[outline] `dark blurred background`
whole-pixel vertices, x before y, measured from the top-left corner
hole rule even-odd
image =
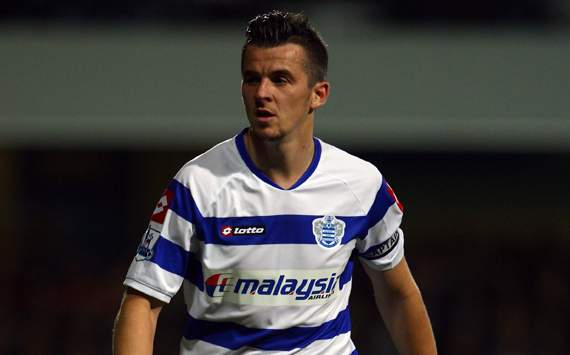
[[[332,94],[328,105],[317,114],[317,136],[375,163],[391,182],[407,209],[404,223],[407,257],[424,295],[442,355],[563,355],[570,350],[570,203],[570,2],[563,0],[439,1],[400,0],[341,2],[192,0],[101,1],[9,0],[0,2],[0,236],[2,255],[0,303],[0,354],[110,354],[112,324],[122,295],[122,281],[159,194],[180,166],[216,143],[233,135],[246,124],[239,92],[239,58],[245,24],[256,13],[275,8],[307,12],[330,46]],[[373,304],[370,287],[360,268],[355,269],[352,301],[353,337],[362,355],[396,354]],[[176,354],[185,316],[180,294],[161,314],[154,354]]]

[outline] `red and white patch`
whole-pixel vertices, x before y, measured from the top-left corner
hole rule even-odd
[[[387,190],[390,195],[395,201],[398,207],[402,212],[404,211],[404,207],[402,203],[399,200],[391,186],[387,183],[386,182],[387,188]]]
[[[229,226],[222,226],[221,230],[221,234],[224,236],[228,237],[233,235],[233,227]]]
[[[169,190],[166,190],[161,197],[158,202],[156,206],[150,219],[154,222],[161,224],[163,224],[168,210],[169,206],[173,199],[173,192]]]

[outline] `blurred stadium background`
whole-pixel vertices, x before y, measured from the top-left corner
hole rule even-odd
[[[4,0],[0,4],[0,238],[2,254],[0,308],[0,354],[110,354],[112,321],[120,303],[123,278],[157,198],[173,174],[186,161],[246,126],[239,91],[239,59],[245,22],[255,14],[273,8],[305,11],[329,43],[332,98],[317,116],[317,136],[376,163],[392,183],[406,207],[405,227],[408,258],[427,302],[442,355],[563,355],[570,350],[570,187],[570,2],[563,0],[437,1],[401,0],[356,1],[162,0],[131,1]],[[363,355],[396,354],[373,305],[369,286],[360,269],[355,270],[352,303],[354,339]],[[161,315],[155,354],[176,354],[184,313],[180,296]]]

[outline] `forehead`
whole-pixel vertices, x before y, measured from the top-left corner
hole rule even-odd
[[[302,46],[294,43],[288,43],[273,47],[260,47],[252,45],[247,46],[244,54],[242,71],[251,70],[260,71],[284,69],[295,70],[301,70],[305,69],[307,61],[305,50]]]

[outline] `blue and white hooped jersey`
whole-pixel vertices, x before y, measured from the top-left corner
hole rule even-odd
[[[351,287],[353,260],[357,257],[373,269],[386,270],[395,266],[403,257],[403,232],[399,229],[403,209],[389,185],[374,166],[316,138],[314,158],[309,168],[294,186],[285,190],[276,185],[254,166],[246,151],[242,134],[223,142],[186,164],[170,183],[154,210],[150,223],[127,274],[124,284],[167,303],[182,287],[187,308],[187,321],[179,354],[269,354],[344,355],[357,354],[350,337],[351,326],[348,304]]]

